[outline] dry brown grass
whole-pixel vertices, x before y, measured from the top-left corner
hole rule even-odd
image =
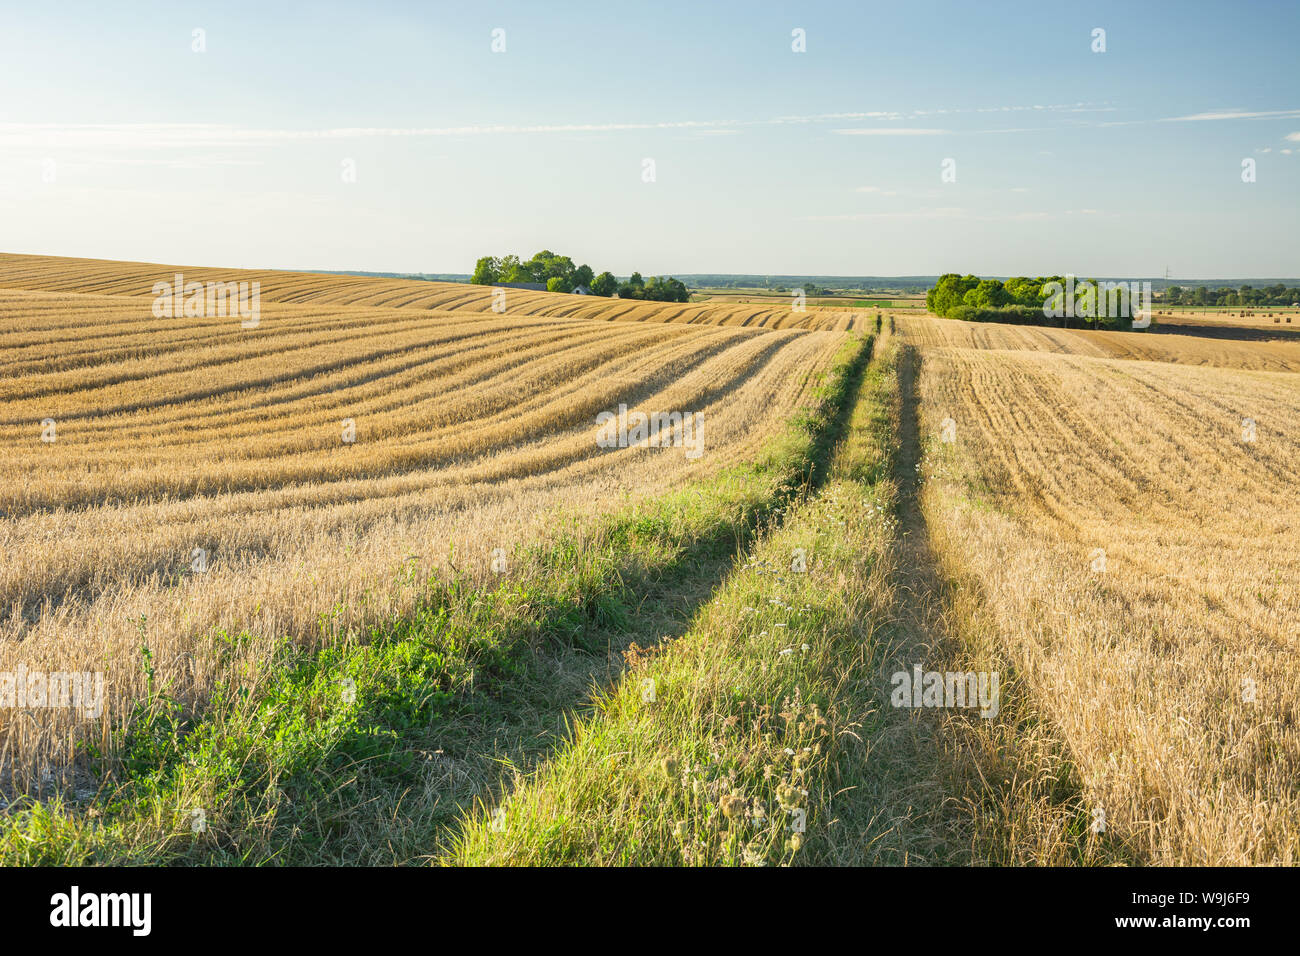
[[[1156,322],[1201,327],[1207,329],[1228,327],[1233,328],[1257,328],[1272,331],[1300,331],[1300,309],[1276,307],[1194,309],[1183,307],[1156,307]]]
[[[401,308],[410,301],[356,302],[363,280],[265,273],[260,327],[244,331],[234,318],[155,319],[150,284],[168,275],[155,269],[146,281],[102,263],[91,278],[82,260],[44,260],[49,275],[41,279],[39,257],[5,257],[0,299],[0,670],[105,671],[110,724],[146,691],[138,647],[147,640],[161,684],[191,703],[283,636],[305,643],[323,642],[411,609],[417,600],[403,569],[458,571],[477,581],[490,576],[491,552],[543,539],[556,522],[596,517],[751,456],[802,402],[844,338],[836,332],[732,328],[711,324],[593,322],[589,318]],[[621,403],[646,410],[701,413],[704,457],[690,461],[681,448],[599,449],[594,416]],[[66,761],[74,742],[66,711],[0,711],[0,764],[28,782]],[[201,639],[219,629],[252,637],[219,659]],[[279,292],[313,304],[270,303],[266,289],[277,277],[288,283]],[[43,281],[60,291],[6,290],[5,284]],[[190,571],[194,548],[208,551],[208,571]],[[41,422],[56,420],[57,441],[41,442]],[[191,277],[241,278],[218,270],[186,270]],[[356,442],[342,441],[342,420],[355,421]]]
[[[172,281],[174,273],[182,273],[187,281],[259,281],[262,302],[432,310],[468,313],[492,313],[492,287],[445,282],[278,271],[193,267],[71,258],[0,254],[0,288],[142,297],[150,296],[154,282]],[[614,321],[658,322],[840,331],[874,326],[874,311],[816,309],[795,313],[788,304],[727,302],[699,304],[663,303],[507,289],[507,311],[510,315]]]
[[[1056,727],[1079,774],[1088,811],[1104,810],[1107,836],[1133,860],[1167,864],[1296,863],[1300,858],[1300,695],[1295,677],[1300,660],[1300,501],[1296,499],[1295,466],[1300,457],[1300,380],[1295,373],[1190,366],[1191,356],[1221,345],[1178,336],[1152,337],[1181,364],[1103,359],[1094,353],[1130,337],[971,326],[935,319],[899,320],[904,339],[922,351],[921,433],[930,436],[923,503],[937,552],[978,582],[999,642],[1035,708]],[[955,444],[939,443],[940,422],[950,416],[957,424]],[[1243,442],[1243,418],[1256,422],[1257,440]],[[1105,551],[1104,571],[1094,570],[1097,548]]]
[[[1223,323],[1203,329],[1195,325],[1160,325],[1149,331],[1127,332],[1096,331],[1088,329],[1060,329],[987,323],[974,323],[928,317],[927,321],[915,321],[909,326],[912,343],[923,346],[1042,352],[1169,363],[1267,371],[1300,371],[1300,331],[1289,336],[1282,332],[1271,333],[1264,329],[1239,333],[1227,330]],[[1230,338],[1233,334],[1278,336],[1270,339]]]

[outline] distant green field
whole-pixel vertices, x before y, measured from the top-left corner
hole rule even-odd
[[[924,308],[924,299],[920,297],[885,297],[869,295],[861,298],[839,295],[810,294],[805,298],[810,307],[841,309],[892,308]],[[703,287],[693,290],[693,301],[774,302],[789,302],[791,290],[716,288]]]
[[[823,307],[846,308],[924,308],[924,301],[920,299],[879,299],[875,298],[847,300],[834,298],[818,298],[816,304]]]

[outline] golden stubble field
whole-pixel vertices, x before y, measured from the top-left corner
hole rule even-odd
[[[0,710],[0,781],[8,790],[59,788],[75,746],[119,723],[150,690],[139,648],[149,644],[155,683],[190,704],[268,655],[281,638],[318,646],[414,610],[421,596],[409,583],[430,573],[490,582],[494,553],[505,555],[754,457],[807,399],[818,374],[868,313],[798,313],[737,303],[678,306],[510,291],[505,314],[494,313],[490,290],[443,283],[0,256],[0,670],[103,671],[108,720],[87,723],[61,709]],[[978,586],[980,623],[1018,704],[1007,711],[1040,723],[1001,730],[1034,745],[1045,728],[1075,770],[1087,823],[1103,822],[1104,859],[1175,864],[1294,863],[1300,860],[1300,690],[1300,558],[1296,466],[1300,459],[1300,342],[1284,333],[1181,322],[1178,332],[1114,333],[960,323],[899,313],[897,341],[920,358],[921,508],[939,564]],[[260,281],[261,321],[245,330],[237,317],[155,317],[152,286],[179,271],[190,281]],[[680,448],[599,448],[596,416],[621,404],[647,411],[700,412],[704,455],[694,460]],[[1047,810],[1007,839],[1021,847],[1009,860],[1069,863],[1068,815]]]
[[[259,327],[243,330],[237,317],[154,317],[152,282],[171,281],[172,268],[5,256],[0,266],[0,670],[104,671],[109,726],[147,692],[139,647],[148,642],[158,684],[192,702],[283,637],[315,643],[410,610],[418,596],[402,585],[414,569],[488,578],[495,548],[509,556],[562,523],[593,519],[753,456],[802,401],[845,338],[839,331],[744,325],[697,308],[690,322],[656,304],[621,303],[641,310],[639,322],[619,311],[619,300],[597,300],[600,317],[571,308],[577,297],[524,292],[497,315],[480,288],[439,284],[264,273]],[[63,710],[0,711],[0,767],[11,782],[42,785],[69,757],[77,737],[91,732]],[[596,416],[623,403],[635,410],[698,413],[703,454],[693,459],[681,448],[598,448]],[[218,631],[250,636],[219,656],[201,638]],[[186,279],[247,280],[247,274],[185,269]],[[481,309],[449,301],[451,294],[480,301]]]
[[[1108,334],[965,324],[927,318],[898,320],[900,333],[921,356],[920,415],[926,446],[924,506],[937,549],[977,580],[1002,653],[1036,708],[1057,728],[1079,773],[1090,820],[1127,860],[1169,864],[1295,863],[1300,860],[1300,501],[1300,347],[1292,343],[1207,340],[1181,335]],[[952,443],[941,440],[944,420],[952,419]]]
[[[0,254],[0,288],[138,297],[150,296],[155,281],[171,281],[177,272],[188,282],[259,281],[262,303],[414,309],[464,313],[492,313],[493,287],[444,282],[281,271],[191,267],[56,257]],[[723,301],[698,304],[662,303],[507,289],[507,312],[511,315],[615,321],[656,322],[838,331],[864,327],[875,315],[868,310],[818,309],[794,312],[788,302],[743,303]]]

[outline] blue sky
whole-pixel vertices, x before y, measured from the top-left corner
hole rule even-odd
[[[252,267],[467,272],[482,254],[552,249],[617,273],[676,274],[707,272],[896,275],[965,271],[987,274],[1171,275],[1184,278],[1300,276],[1300,3],[1204,3],[285,3],[9,4],[0,21],[0,251]],[[791,50],[794,29],[806,31],[806,53]],[[1094,28],[1105,29],[1106,52],[1092,52]],[[493,29],[505,30],[505,53],[491,51]],[[1242,160],[1255,160],[1255,183],[1242,182]],[[943,160],[954,160],[955,182],[941,181]],[[203,29],[206,52],[192,51],[194,29]],[[646,158],[654,159],[655,182],[642,181]]]

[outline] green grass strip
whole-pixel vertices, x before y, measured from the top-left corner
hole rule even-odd
[[[735,466],[703,482],[515,554],[516,574],[491,589],[472,589],[458,579],[426,581],[427,598],[419,610],[323,649],[305,651],[286,641],[252,678],[218,688],[206,705],[190,715],[161,688],[154,688],[108,753],[91,755],[98,773],[113,780],[90,805],[19,799],[0,820],[0,865],[322,862],[373,861],[391,823],[364,809],[372,801],[422,785],[431,742],[444,737],[444,727],[510,706],[511,694],[535,689],[538,658],[557,648],[579,647],[601,654],[609,633],[624,628],[647,589],[689,576],[707,559],[726,556],[780,516],[788,503],[821,478],[871,349],[871,337],[853,337],[827,373],[812,402],[754,463]],[[433,823],[458,818],[461,808],[451,803],[426,814]],[[439,837],[426,832],[419,837],[432,852]],[[394,851],[395,862],[411,862],[410,851]],[[149,667],[146,633],[141,666]],[[236,645],[241,637],[214,637]]]
[[[890,352],[872,366],[824,488],[794,504],[784,523],[758,541],[749,555],[701,610],[687,634],[653,659],[630,671],[600,700],[594,714],[576,724],[571,742],[495,807],[484,806],[467,820],[457,845],[439,861],[451,865],[773,865],[852,859],[851,835],[838,825],[837,815],[853,797],[854,782],[870,771],[859,746],[877,694],[872,684],[877,632],[887,624],[893,602],[894,485],[888,478],[896,452],[895,421],[897,390]]]

